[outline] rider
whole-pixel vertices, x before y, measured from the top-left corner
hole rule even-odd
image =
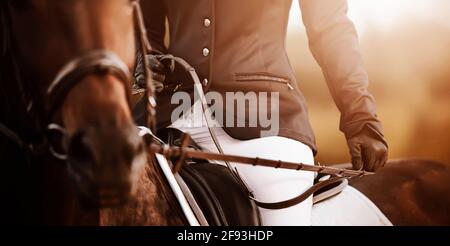
[[[245,126],[223,124],[215,130],[219,141],[225,153],[313,164],[317,150],[313,133],[308,118],[305,100],[299,89],[285,49],[286,28],[292,0],[229,0],[225,1],[201,0],[182,1],[164,0],[147,0],[142,2],[147,31],[153,54],[170,54],[183,58],[195,68],[201,80],[205,92],[216,92],[225,98],[228,92],[255,93],[256,97],[246,97],[243,105]],[[347,17],[347,0],[299,0],[303,18],[307,32],[311,51],[322,69],[334,100],[341,113],[340,129],[346,136],[354,168],[375,171],[385,164],[387,157],[387,145],[383,136],[380,122],[376,115],[374,98],[368,91],[368,77],[364,68],[353,23]],[[274,202],[294,197],[312,185],[313,177],[311,173],[247,166],[235,164],[241,177],[245,180],[257,199],[267,202]],[[157,61],[154,56],[149,56],[154,81],[165,85],[158,96],[157,114],[159,127],[173,126],[190,133],[200,146],[211,151],[218,151],[206,127],[191,127],[186,117],[172,123],[171,114],[178,105],[171,104],[171,98],[175,92],[184,91],[192,93],[192,83],[179,83],[187,78],[182,72],[167,73],[168,67]],[[312,198],[298,205],[280,210],[260,209],[263,225],[310,225]],[[250,127],[249,116],[261,102],[261,92],[268,92],[273,96],[269,100],[271,117],[279,117],[276,131],[267,135],[266,127],[258,122]],[[223,105],[225,118],[238,120],[243,117],[227,107],[230,101]],[[168,20],[169,40],[168,48],[164,43],[166,31],[166,16]],[[253,107],[251,100],[259,101]],[[138,68],[136,79],[140,80]]]

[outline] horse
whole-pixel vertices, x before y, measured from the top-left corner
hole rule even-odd
[[[0,34],[2,52],[0,80],[1,106],[0,122],[9,130],[9,138],[0,138],[1,163],[5,163],[1,183],[3,202],[1,206],[4,213],[2,223],[99,225],[187,225],[172,192],[156,164],[152,152],[147,156],[145,145],[139,136],[131,115],[126,80],[121,75],[104,68],[93,70],[76,79],[70,87],[63,90],[59,103],[54,106],[46,92],[52,80],[67,63],[80,56],[88,56],[102,50],[111,51],[114,55],[101,54],[110,64],[113,59],[118,68],[122,62],[129,70],[134,66],[135,54],[135,39],[132,14],[132,6],[128,0],[114,1],[101,0],[93,1],[48,1],[16,0],[2,6],[2,23],[7,22],[11,28],[2,27]],[[424,160],[388,161],[386,166],[374,175],[352,178],[349,183],[364,194],[381,209],[394,225],[449,225],[450,189],[446,182],[450,177],[450,168],[447,164]],[[51,127],[64,136],[63,145],[67,150],[67,161],[54,159],[61,154],[58,150],[47,151],[49,144],[42,140],[52,141],[46,134],[46,127],[49,122],[58,122],[65,128]],[[50,119],[45,118],[51,110],[56,111]],[[33,153],[24,155],[24,149]]]
[[[388,161],[385,167],[381,169],[375,174],[351,179],[349,183],[372,201],[386,216],[391,221],[393,225],[410,226],[446,226],[450,225],[450,185],[447,184],[450,179],[450,165],[440,162],[430,160],[416,159],[401,159]]]
[[[89,225],[178,225],[187,224],[170,188],[153,159],[148,153],[131,116],[130,103],[130,91],[131,87],[129,70],[134,67],[137,42],[136,11],[138,5],[137,1],[121,0],[112,1],[106,0],[86,1],[15,0],[0,2],[1,37],[0,98],[0,162],[2,166],[1,188],[2,204],[2,224]]]

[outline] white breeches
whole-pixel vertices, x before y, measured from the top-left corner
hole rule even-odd
[[[277,202],[286,200],[299,195],[313,185],[314,173],[310,172],[278,169],[265,167],[258,167],[235,163],[231,163],[237,170],[259,201],[266,202]],[[220,145],[226,154],[230,154],[251,157],[255,157],[309,164],[314,164],[314,159],[312,151],[308,146],[298,141],[283,137],[276,136],[254,139],[245,141],[232,138],[220,126],[213,129],[216,134]],[[263,225],[269,226],[288,225],[311,225],[312,196],[302,203],[285,209],[273,210],[259,208]],[[211,137],[206,124],[200,127],[192,127],[193,117],[201,117],[205,121],[201,114],[197,113],[179,119],[170,126],[190,134],[194,141],[198,144],[205,150],[218,153],[218,151]]]

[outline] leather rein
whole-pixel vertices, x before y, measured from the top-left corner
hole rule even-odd
[[[202,113],[207,125],[211,137],[219,152],[219,154],[195,150],[188,147],[189,139],[189,135],[185,133],[183,138],[181,147],[171,146],[163,144],[159,141],[149,145],[149,151],[153,153],[158,153],[163,155],[167,158],[175,158],[177,160],[173,167],[173,173],[180,171],[186,158],[210,160],[224,161],[232,175],[247,193],[249,197],[260,207],[268,209],[281,209],[293,206],[302,202],[316,192],[328,186],[335,184],[352,177],[359,177],[372,174],[363,170],[353,170],[321,166],[309,165],[301,163],[296,163],[257,158],[251,158],[225,154],[221,147],[214,130],[211,126],[212,124],[209,110],[200,80],[194,68],[181,58],[170,55],[157,56],[161,62],[165,61],[169,61],[182,66],[185,71],[189,74],[194,84],[195,93],[199,95],[202,108]],[[319,182],[308,189],[298,196],[284,201],[273,203],[258,201],[239,174],[236,168],[233,168],[229,162],[234,162],[256,166],[261,166],[286,169],[301,171],[310,171],[321,174],[335,175],[327,180]]]

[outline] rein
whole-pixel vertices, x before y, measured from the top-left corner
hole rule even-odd
[[[156,115],[156,109],[155,88],[151,79],[151,72],[149,68],[149,62],[145,58],[151,50],[151,46],[147,38],[146,30],[144,21],[142,11],[139,0],[132,0],[132,4],[133,8],[135,25],[136,26],[140,48],[140,50],[142,53],[144,69],[144,75],[146,82],[147,89],[144,95],[147,98],[146,103],[147,125],[152,131],[156,131],[156,122],[157,124]]]
[[[176,57],[172,55],[164,55],[157,58],[162,62],[166,60],[173,62],[174,65],[177,64],[181,65],[185,71],[187,71],[194,84],[194,89],[196,93],[200,96],[200,100],[202,108],[202,112],[209,132],[212,139],[216,147],[220,154],[224,155],[224,152],[218,140],[214,130],[211,126],[212,124],[211,119],[207,116],[210,115],[209,108],[206,101],[206,97],[203,91],[203,86],[194,68],[190,64],[180,57]],[[253,197],[253,193],[245,182],[240,176],[237,170],[232,167],[230,163],[226,160],[224,160],[226,165],[228,169],[231,173],[234,178],[249,195],[251,197]],[[182,162],[181,160],[185,158],[180,158],[178,163]]]
[[[356,177],[360,177],[374,174],[373,172],[369,172],[362,170],[356,170],[308,164],[291,162],[261,158],[254,158],[235,155],[223,154],[195,150],[187,147],[180,147],[167,145],[158,143],[159,144],[152,144],[148,146],[149,151],[161,154],[169,158],[183,158],[204,159],[222,161],[237,162],[243,164],[255,166],[270,167],[278,169],[285,169],[297,171],[307,171],[316,172],[320,174],[337,175],[347,178]],[[177,173],[181,168],[184,162],[176,162],[182,164],[175,165],[172,172]]]
[[[281,209],[293,206],[300,203],[316,192],[327,186],[340,182],[345,179],[353,177],[359,177],[374,174],[363,170],[352,170],[330,167],[309,165],[302,163],[285,162],[280,160],[275,160],[256,158],[251,158],[233,155],[229,155],[224,153],[221,147],[208,116],[209,110],[203,90],[202,85],[194,68],[181,58],[170,55],[157,56],[161,62],[167,60],[171,61],[182,66],[189,74],[194,84],[194,90],[200,97],[202,108],[202,112],[212,139],[220,154],[194,150],[187,148],[189,136],[186,132],[183,138],[181,147],[171,146],[159,143],[153,145],[150,141],[149,150],[150,152],[162,154],[167,158],[173,158],[178,159],[173,167],[173,173],[180,171],[186,158],[225,161],[227,167],[233,176],[247,193],[250,199],[254,201],[259,207],[270,209]],[[286,169],[300,171],[310,171],[322,174],[335,175],[329,179],[317,183],[298,196],[281,202],[270,203],[258,201],[238,173],[237,169],[233,168],[229,162],[234,162],[251,165]]]

